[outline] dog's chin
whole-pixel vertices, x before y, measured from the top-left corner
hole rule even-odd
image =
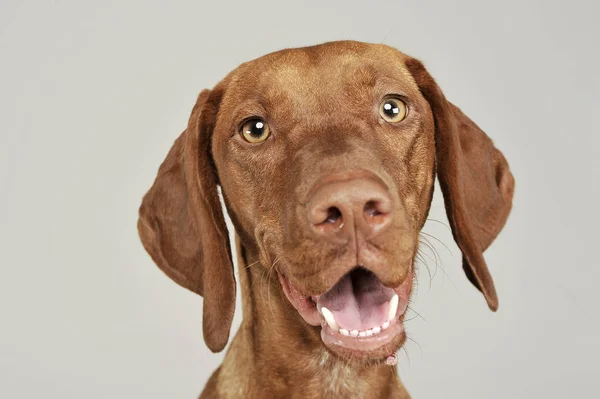
[[[307,324],[321,328],[321,339],[328,349],[341,357],[354,359],[383,360],[396,353],[406,339],[403,323],[412,284],[412,273],[409,273],[401,285],[394,288],[385,287],[375,274],[361,267],[356,267],[346,274],[335,284],[325,292],[316,296],[306,296],[293,286],[285,276],[279,274],[280,283],[287,298]]]

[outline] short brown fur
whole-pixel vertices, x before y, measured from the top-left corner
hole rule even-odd
[[[220,184],[226,207],[235,227],[244,322],[232,341],[222,366],[211,376],[200,398],[320,398],[324,397],[409,398],[394,368],[379,361],[354,359],[331,352],[322,343],[318,328],[306,324],[285,297],[276,275],[283,274],[306,295],[317,295],[327,290],[353,266],[366,264],[386,286],[396,287],[412,273],[420,233],[431,204],[436,168],[455,240],[463,253],[463,266],[469,279],[481,290],[491,310],[498,308],[498,299],[483,253],[503,227],[511,208],[514,182],[506,161],[484,132],[447,99],[421,63],[389,47],[348,41],[280,51],[241,65],[210,91],[201,92],[186,129],[174,143],[141,207],[138,227],[143,244],[157,265],[174,281],[204,297],[203,330],[207,345],[214,353],[223,350],[228,341],[235,305],[235,280],[226,226],[216,188]],[[351,176],[366,172],[388,188],[394,204],[394,221],[384,234],[373,237],[357,236],[342,247],[313,237],[305,225],[304,211],[313,189],[328,177],[347,173]],[[376,109],[382,98],[390,93],[402,95],[409,107],[409,114],[399,125],[381,122]],[[237,133],[242,122],[250,117],[261,117],[270,124],[273,136],[260,145],[249,145]]]

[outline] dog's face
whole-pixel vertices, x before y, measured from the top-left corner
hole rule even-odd
[[[269,55],[244,65],[230,75],[220,102],[219,114],[213,131],[212,152],[228,208],[247,246],[255,243],[264,268],[275,267],[287,297],[307,323],[322,327],[322,340],[334,351],[352,351],[352,355],[380,356],[391,353],[404,336],[400,320],[406,309],[419,232],[425,221],[433,190],[435,157],[434,122],[430,108],[404,63],[403,55],[391,48],[352,45],[324,46],[308,49],[296,49]],[[396,310],[390,308],[390,302],[396,294]]]
[[[215,188],[220,183],[226,205],[244,247],[259,257],[262,268],[278,273],[263,273],[277,279],[285,296],[310,328],[320,328],[322,341],[331,351],[342,356],[382,359],[399,348],[405,337],[402,322],[410,294],[419,237],[430,206],[437,165],[453,233],[463,252],[466,275],[484,294],[493,310],[498,302],[482,253],[501,229],[510,209],[514,181],[505,160],[482,131],[447,100],[419,62],[387,46],[348,42],[337,42],[308,48],[284,50],[239,66],[211,91],[202,92],[186,130],[173,147],[140,211],[140,235],[153,259],[175,281],[205,297],[204,332],[209,348],[219,351],[226,343],[233,310],[234,285],[225,228]]]

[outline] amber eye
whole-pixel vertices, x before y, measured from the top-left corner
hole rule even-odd
[[[268,138],[270,134],[270,130],[269,126],[266,122],[261,119],[251,119],[244,123],[241,129],[241,135],[247,142],[252,143],[259,143],[263,142]]]
[[[396,123],[401,121],[405,118],[407,113],[407,109],[406,105],[402,100],[395,98],[387,98],[382,101],[379,108],[379,112],[382,118],[388,122]]]

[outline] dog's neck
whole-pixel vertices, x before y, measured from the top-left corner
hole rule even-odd
[[[363,362],[344,360],[332,354],[323,346],[318,329],[308,325],[287,300],[280,287],[277,276],[259,263],[255,255],[247,252],[240,254],[243,250],[238,245],[239,275],[242,293],[243,322],[232,342],[223,364],[209,383],[224,397],[251,397],[289,397],[316,398],[333,397],[382,398],[409,398],[398,377],[396,368],[382,364],[367,365]]]

